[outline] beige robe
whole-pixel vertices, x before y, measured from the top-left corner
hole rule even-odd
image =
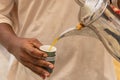
[[[44,44],[51,44],[54,38],[55,38],[59,35],[64,31],[71,27],[76,25],[79,22],[78,17],[80,5],[79,7],[74,0],[0,0],[0,23],[6,23],[10,24],[18,36],[28,38],[36,38],[41,42]],[[106,50],[101,42],[97,39],[92,37],[86,36],[71,36],[62,39],[55,45],[57,48],[56,57],[55,68],[50,78],[50,80],[116,80],[114,72],[113,64],[111,58],[111,57]],[[14,56],[10,55],[10,63],[8,73],[8,80],[42,80],[40,77],[24,66],[16,60]]]

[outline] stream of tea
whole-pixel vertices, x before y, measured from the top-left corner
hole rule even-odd
[[[53,46],[56,46],[54,45],[58,42],[59,38],[60,37],[56,38],[55,38],[52,43],[48,50],[49,51],[51,51]]]
[[[58,41],[60,39],[60,35],[59,37],[55,38],[52,43],[48,50],[49,51],[51,51],[53,46],[55,46],[55,45]],[[76,28],[78,30],[80,30],[85,26],[81,23],[77,25]]]

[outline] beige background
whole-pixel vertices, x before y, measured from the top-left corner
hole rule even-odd
[[[1,51],[0,53],[0,80],[7,80],[5,79],[6,77],[7,67],[8,63],[7,59],[1,54]]]
[[[4,57],[3,53],[2,55],[0,51],[0,80],[6,80],[6,74],[7,76],[6,71],[7,73],[8,60]],[[119,76],[120,72],[120,63],[118,61],[114,60],[115,68],[118,78],[117,80],[120,80],[120,74]]]

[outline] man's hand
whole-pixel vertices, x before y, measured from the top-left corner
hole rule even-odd
[[[42,67],[46,67],[52,69],[54,68],[54,65],[52,63],[45,61],[45,59],[47,56],[47,54],[39,50],[39,47],[42,45],[38,40],[29,38],[21,38],[17,37],[17,36],[10,25],[5,23],[0,23],[0,44],[1,44],[11,53],[15,56],[17,60],[23,64],[23,65],[27,67],[40,76],[44,78],[50,76],[50,73],[47,71]]]
[[[25,66],[32,70],[32,71],[36,73],[42,77],[44,78],[50,76],[50,73],[43,68],[41,67],[50,67],[48,68],[53,69],[53,67],[54,67],[52,63],[45,61],[45,59],[47,56],[47,54],[39,50],[39,48],[42,44],[36,39],[26,38],[15,38],[17,39],[12,39],[11,44],[8,48],[8,51],[14,55],[17,59],[19,61]]]

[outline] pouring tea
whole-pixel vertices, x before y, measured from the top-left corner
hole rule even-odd
[[[94,37],[98,38],[103,44],[108,51],[113,57],[119,61],[120,61],[120,15],[115,14],[107,0],[86,0],[84,3],[78,0],[75,1],[79,4],[83,4],[82,5],[80,10],[83,12],[79,14],[80,19],[80,23],[76,28],[76,26],[71,28],[67,30],[62,33],[61,34],[55,41],[54,40],[52,45],[55,45],[56,41],[58,41],[58,40],[68,36],[75,35],[85,35],[83,34],[87,32],[86,31],[85,28],[90,30],[89,31],[93,30],[92,31],[97,35],[92,37]],[[84,13],[85,10],[86,10],[88,11]]]

